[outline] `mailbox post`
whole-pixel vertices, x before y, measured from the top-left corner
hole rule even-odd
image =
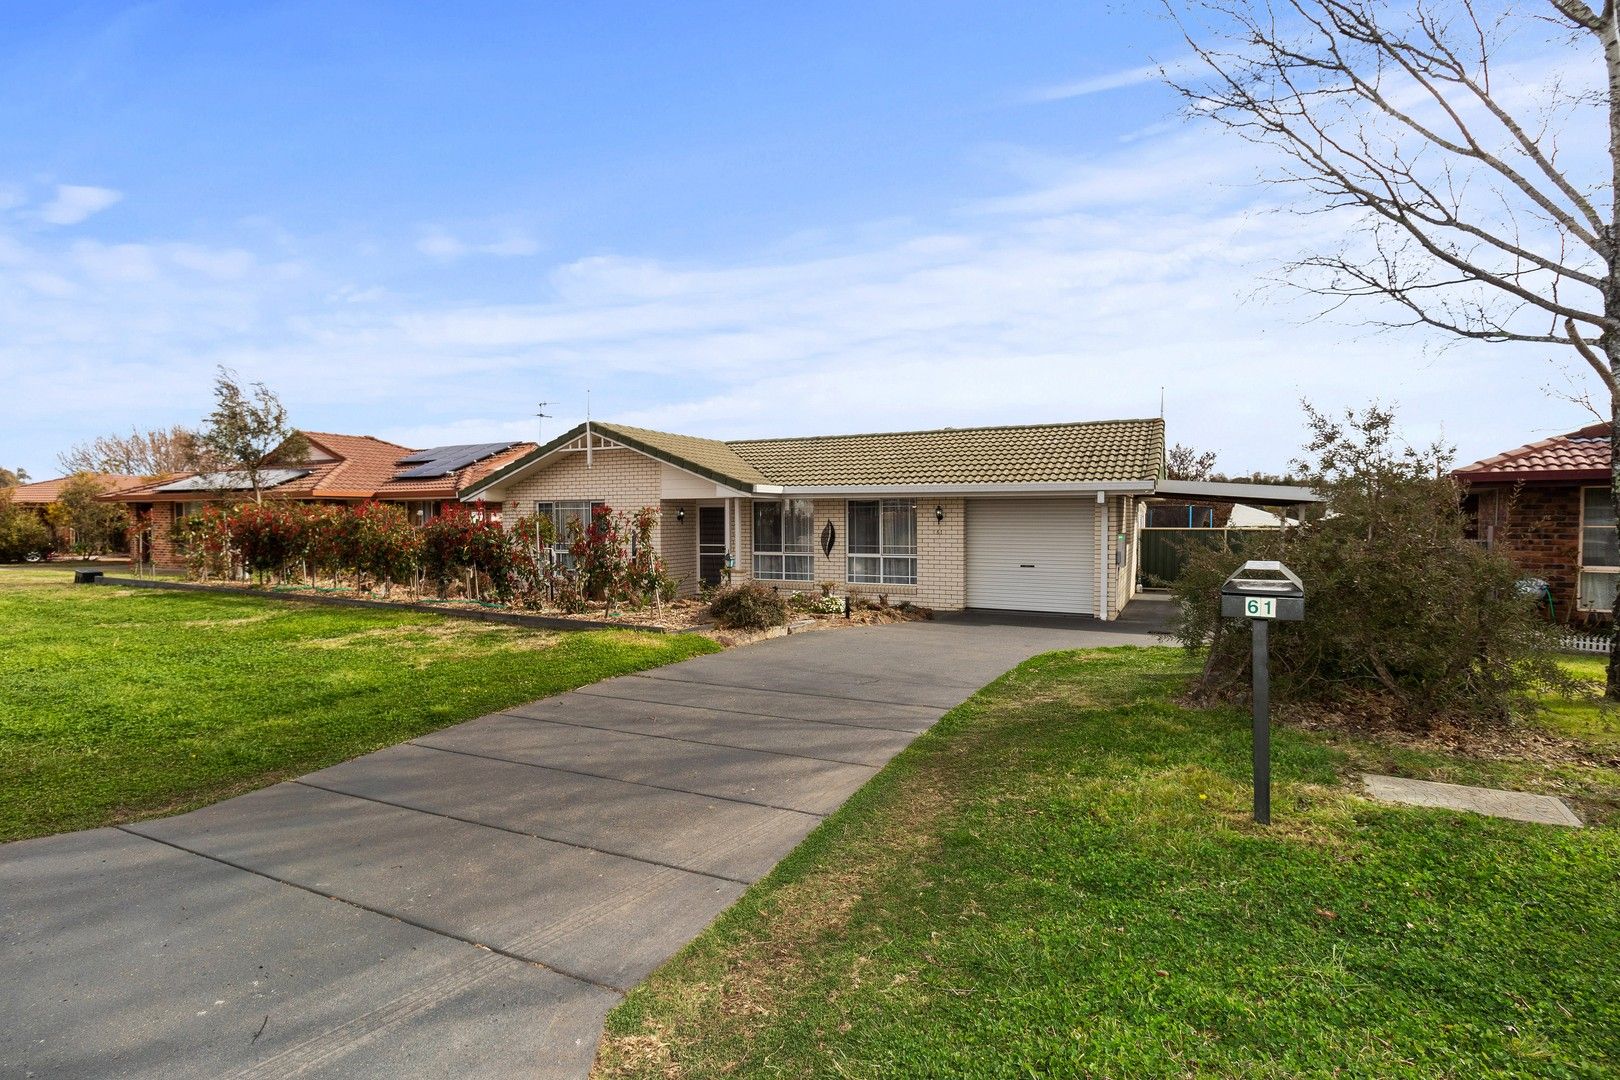
[[[1221,613],[1224,618],[1248,618],[1252,631],[1253,727],[1253,818],[1259,824],[1270,824],[1269,649],[1269,626],[1272,621],[1301,621],[1304,616],[1304,590],[1301,580],[1281,562],[1272,560],[1249,560],[1229,577],[1221,588]],[[1263,577],[1259,574],[1280,575]]]

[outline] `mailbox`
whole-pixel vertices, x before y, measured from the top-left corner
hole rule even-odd
[[[1278,560],[1249,560],[1230,576],[1221,587],[1221,616],[1228,618],[1242,618],[1287,621],[1302,621],[1304,616],[1304,590],[1301,580]],[[1263,573],[1277,574],[1282,577],[1257,577]]]
[[[1271,798],[1269,692],[1269,626],[1272,621],[1302,621],[1304,616],[1304,589],[1300,578],[1278,560],[1249,560],[1229,577],[1221,587],[1221,613],[1224,618],[1247,618],[1252,629],[1253,729],[1253,818],[1259,824],[1269,824]]]

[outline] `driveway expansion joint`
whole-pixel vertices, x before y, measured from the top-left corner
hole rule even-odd
[[[246,873],[378,916],[391,919],[441,937],[542,969],[578,982],[622,995],[628,988],[611,985],[581,974],[485,943],[448,932],[441,928],[385,910],[308,886],[214,855],[168,840],[142,833],[129,826],[118,825],[112,827],[122,832]]]
[[[944,707],[913,701],[901,701],[823,693],[810,694],[800,691],[791,691],[721,682],[709,679],[684,679],[670,678],[643,672],[636,676],[661,682],[682,685],[779,694],[789,694],[794,696],[858,702],[864,704],[906,706],[922,708],[938,708],[943,712],[954,706]],[[963,697],[964,701],[978,690],[970,689]]]
[[[503,757],[419,742],[414,740],[408,744],[421,748],[538,769],[559,772],[651,788],[803,815],[823,820],[827,815],[792,807],[683,788],[638,781],[554,765],[545,765]]]
[[[807,724],[833,726],[862,730],[872,730],[914,736],[920,733],[919,729],[891,727],[874,724],[860,724],[844,721],[825,719],[808,719],[788,715],[705,705],[689,705],[673,702],[649,701],[639,698],[607,693],[598,688],[600,684],[594,684],[575,689],[569,693],[634,704],[686,709],[694,711],[766,718]],[[936,713],[935,720],[930,722],[930,727],[945,710],[927,706],[905,706],[929,710]],[[677,680],[660,680],[666,684],[681,682]],[[772,693],[793,693],[785,691],[760,691]],[[822,695],[801,695],[797,696],[814,698]]]
[[[536,839],[594,853],[725,882],[729,884],[751,885],[752,881],[695,869],[671,863],[623,853],[543,834],[508,827],[480,820],[353,792],[316,783],[300,778],[288,782],[327,793],[490,829],[532,839]]]
[[[498,715],[535,723],[551,724],[589,731],[600,731],[630,736],[659,739],[696,745],[738,750],[798,760],[816,761],[872,769],[874,773],[880,768],[869,763],[843,758],[834,758],[811,754],[798,754],[728,743],[597,724],[586,724],[568,720],[538,717],[502,710]]]

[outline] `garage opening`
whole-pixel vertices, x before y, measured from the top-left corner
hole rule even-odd
[[[1094,614],[1094,578],[1096,567],[1093,501],[1077,498],[1032,498],[1028,499],[969,499],[966,505],[966,603],[971,608],[1075,614]]]

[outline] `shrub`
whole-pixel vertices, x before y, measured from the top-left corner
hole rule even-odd
[[[1374,405],[1336,421],[1306,405],[1314,463],[1296,463],[1327,498],[1326,514],[1258,543],[1251,540],[1241,555],[1226,549],[1194,551],[1174,590],[1182,608],[1177,634],[1188,648],[1210,648],[1198,691],[1208,697],[1232,696],[1247,689],[1250,636],[1244,622],[1219,617],[1219,585],[1246,558],[1280,558],[1304,580],[1307,619],[1271,628],[1273,700],[1389,715],[1419,726],[1437,720],[1498,723],[1533,709],[1535,691],[1568,684],[1552,657],[1557,632],[1515,588],[1520,573],[1506,553],[1486,549],[1467,538],[1457,487],[1445,474],[1450,452],[1439,445],[1420,450],[1396,443],[1393,412]]]
[[[365,502],[351,512],[352,524],[348,537],[346,564],[363,576],[369,576],[382,587],[384,597],[390,593],[392,584],[409,582],[413,579],[421,547],[421,535],[409,522],[403,509],[396,504]]]
[[[776,591],[757,583],[745,583],[717,591],[710,603],[709,610],[717,625],[723,629],[760,630],[784,624],[787,613],[786,603]]]
[[[229,577],[233,569],[233,551],[228,512],[222,507],[210,505],[197,514],[175,520],[170,529],[170,539],[176,550],[184,557],[191,577],[207,580],[211,577]]]
[[[0,493],[0,561],[21,561],[31,553],[48,554],[52,549],[53,544],[49,528],[30,510],[13,506],[9,494]]]
[[[271,575],[284,578],[291,567],[302,563],[308,545],[304,512],[293,504],[264,503],[239,505],[229,511],[226,521],[231,543],[242,559],[244,568],[258,572],[263,579]]]

